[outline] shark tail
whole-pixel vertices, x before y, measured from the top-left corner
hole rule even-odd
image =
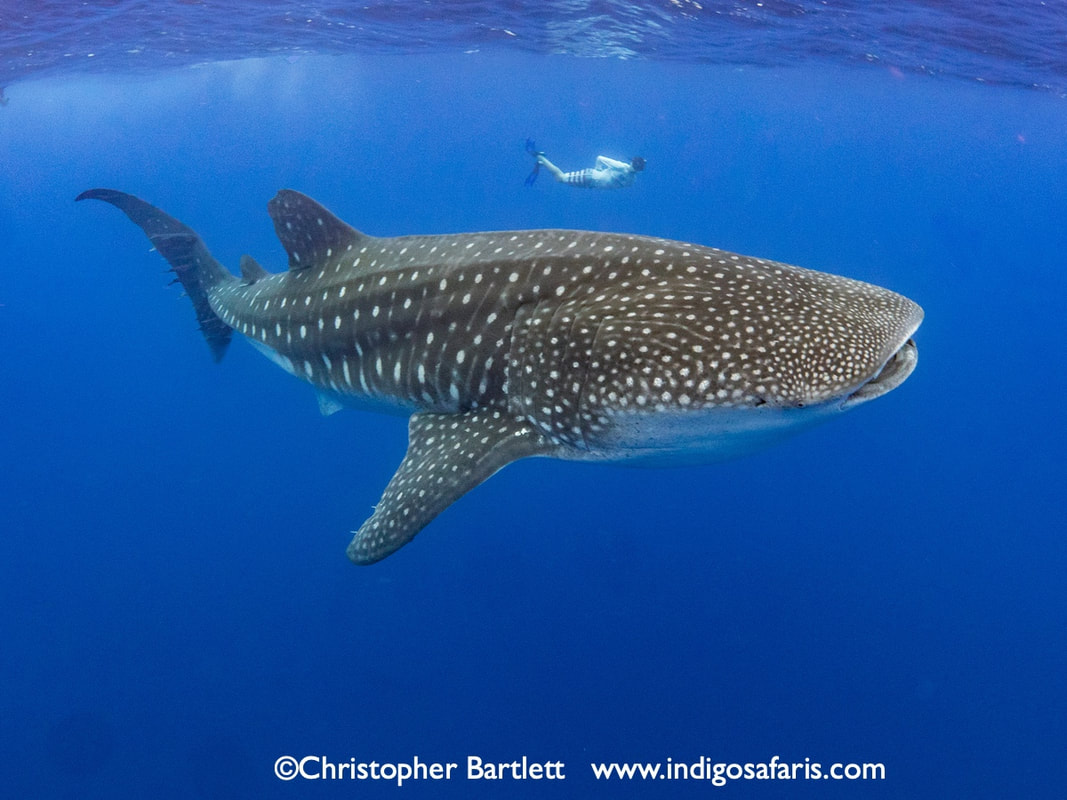
[[[238,279],[212,256],[198,234],[189,227],[146,202],[134,196],[110,189],[90,189],[80,194],[75,200],[96,199],[110,203],[125,213],[129,219],[141,228],[155,247],[168,261],[176,277],[193,303],[200,329],[216,361],[221,360],[232,337],[232,328],[222,320],[211,306],[210,293],[215,286]]]

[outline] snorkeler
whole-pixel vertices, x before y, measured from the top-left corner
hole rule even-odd
[[[645,168],[645,159],[639,156],[635,157],[628,163],[602,156],[598,156],[594,167],[571,172],[564,172],[548,160],[541,151],[537,151],[533,139],[527,139],[526,151],[537,160],[534,167],[524,184],[530,187],[536,180],[542,165],[552,174],[556,181],[573,186],[585,188],[614,189],[632,185],[636,174]]]

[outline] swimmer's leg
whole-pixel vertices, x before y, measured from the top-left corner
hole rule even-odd
[[[542,155],[538,155],[538,164],[545,167],[548,171],[557,181],[566,182],[564,175],[566,175],[559,168]]]

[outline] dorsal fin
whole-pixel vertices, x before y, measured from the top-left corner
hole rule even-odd
[[[280,191],[268,204],[268,211],[274,223],[277,235],[289,255],[289,269],[298,270],[313,266],[320,266],[363,243],[368,237],[343,222],[314,200],[298,192],[286,189]]]
[[[270,275],[254,258],[247,254],[241,256],[240,263],[240,273],[243,280],[247,285],[253,284],[257,281]]]

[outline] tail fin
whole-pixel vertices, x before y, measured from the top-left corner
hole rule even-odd
[[[202,240],[191,228],[135,196],[108,189],[90,189],[80,194],[75,200],[96,199],[110,203],[125,213],[129,219],[141,228],[159,252],[165,257],[193,304],[201,330],[216,361],[221,360],[231,339],[232,329],[215,313],[210,304],[208,292],[220,283],[237,280],[209,252]]]

